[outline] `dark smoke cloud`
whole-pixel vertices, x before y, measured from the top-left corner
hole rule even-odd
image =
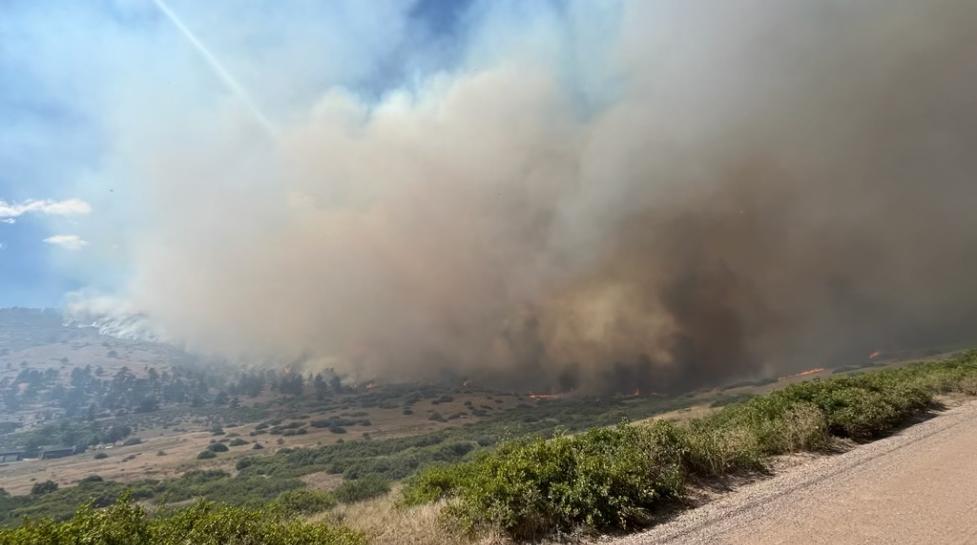
[[[268,360],[313,353],[308,365],[332,366],[361,377],[432,378],[445,373],[524,388],[664,391],[863,358],[874,349],[893,350],[973,340],[977,321],[977,4],[963,1],[757,2],[624,3],[614,32],[598,37],[580,16],[546,22],[577,41],[549,43],[536,33],[495,48],[476,44],[464,71],[434,78],[421,90],[369,109],[349,94],[329,92],[308,118],[290,128],[275,152],[256,152],[233,145],[204,153],[172,144],[149,160],[133,149],[134,165],[158,192],[161,211],[138,237],[137,272],[129,298],[173,337],[200,349]],[[200,179],[234,179],[235,192],[200,193]],[[582,115],[573,79],[601,89]],[[577,52],[570,78],[561,64],[568,50]],[[194,200],[165,196],[192,186]]]

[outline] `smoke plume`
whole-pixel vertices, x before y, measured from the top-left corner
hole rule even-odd
[[[121,127],[115,151],[152,204],[130,237],[133,276],[125,297],[172,338],[199,350],[265,361],[290,361],[303,354],[309,363],[364,377],[435,378],[448,373],[487,382],[557,390],[676,390],[733,378],[862,358],[872,350],[926,346],[972,338],[977,319],[977,3],[953,0],[826,2],[744,0],[739,2],[632,2],[591,17],[587,8],[572,5],[514,27],[518,15],[481,5],[467,18],[471,36],[461,62],[375,101],[341,88],[324,89],[312,108],[288,119],[274,143],[230,113],[199,135],[151,135],[152,122]]]

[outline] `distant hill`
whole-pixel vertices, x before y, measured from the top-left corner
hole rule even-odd
[[[0,420],[27,426],[64,414],[86,410],[92,402],[100,401],[99,410],[117,407],[104,402],[110,393],[121,407],[137,408],[147,395],[136,396],[136,387],[150,375],[170,377],[175,367],[191,365],[196,359],[182,350],[160,343],[123,339],[101,334],[97,328],[67,324],[59,311],[47,309],[0,308],[0,406],[3,416]],[[149,406],[155,403],[151,400],[144,402]]]
[[[195,359],[185,352],[167,344],[119,338],[102,334],[98,328],[66,323],[60,312],[50,309],[0,308],[0,380],[11,371],[15,373],[23,366],[46,369],[53,368],[68,372],[74,367],[101,366],[104,371],[110,372],[125,366],[137,374],[151,366],[156,366],[158,371],[175,364],[190,363]]]

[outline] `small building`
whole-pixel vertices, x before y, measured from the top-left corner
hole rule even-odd
[[[6,452],[0,452],[0,463],[11,461],[20,461],[24,459],[25,453],[24,451],[10,451]]]
[[[42,460],[62,458],[76,454],[76,449],[72,447],[67,447],[65,448],[49,448],[41,451],[40,457]]]

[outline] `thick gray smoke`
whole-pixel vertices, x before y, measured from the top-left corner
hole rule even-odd
[[[736,2],[634,2],[598,23],[569,12],[520,36],[500,39],[499,22],[489,14],[472,23],[481,34],[463,67],[369,107],[352,94],[330,90],[307,117],[292,121],[273,150],[228,123],[224,147],[202,149],[193,141],[121,144],[120,151],[147,186],[156,210],[134,236],[136,273],[128,298],[173,337],[201,350],[284,362],[304,353],[312,365],[330,366],[361,377],[435,378],[445,373],[532,388],[673,390],[738,377],[861,358],[873,350],[924,346],[974,338],[977,308],[977,3],[965,1],[742,1]]]

